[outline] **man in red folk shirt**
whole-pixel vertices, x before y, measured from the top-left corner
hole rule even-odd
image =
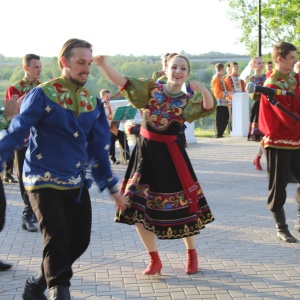
[[[289,243],[294,243],[298,241],[290,232],[286,223],[286,219],[284,209],[284,205],[286,201],[286,189],[290,170],[299,183],[300,181],[300,122],[284,111],[281,108],[270,103],[266,95],[261,94],[261,98],[259,112],[259,129],[265,134],[262,140],[262,144],[266,150],[269,179],[268,207],[272,212],[276,225],[278,238]],[[296,96],[300,97],[299,86],[299,79],[292,70],[297,60],[297,48],[292,44],[285,42],[281,42],[275,45],[272,54],[272,58],[275,64],[275,68],[268,74],[268,77],[264,84],[264,87],[286,91],[297,95],[295,96],[277,95],[272,97],[279,102],[280,105],[293,114],[300,116],[300,102]]]

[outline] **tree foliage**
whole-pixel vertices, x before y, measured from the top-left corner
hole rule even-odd
[[[107,57],[108,63],[125,76],[130,76],[138,78],[151,78],[153,73],[162,68],[159,56],[129,56],[117,55]],[[24,77],[24,71],[22,67],[22,58],[13,58],[5,57],[0,55],[0,81],[5,83],[0,86],[0,106],[4,98],[5,92],[9,84],[12,84],[18,81]],[[188,54],[184,54],[190,59],[191,67],[190,80],[200,80],[208,88],[210,88],[211,79],[214,73],[214,65],[210,62],[193,60],[194,57]],[[99,97],[99,91],[104,88],[109,89],[113,94],[118,91],[118,87],[109,82],[100,71],[98,67],[92,64],[88,80],[85,87],[95,95]],[[58,65],[57,57],[41,57],[42,67],[40,82],[44,82],[60,76],[61,72]],[[206,58],[219,57],[222,62],[224,62],[222,57],[232,58],[233,61],[236,54],[226,54],[214,52],[211,52],[195,56],[198,58],[202,57]],[[244,62],[239,62],[240,70],[241,71],[248,61]]]
[[[300,20],[299,16],[300,12],[300,4],[299,0],[227,0],[230,8],[228,12],[229,20],[236,24],[237,28],[241,28],[244,34],[240,37],[239,41],[244,44],[251,57],[257,55],[258,43],[259,19],[258,4],[261,3],[261,39],[262,49],[272,49],[275,44],[282,41],[293,43],[300,50]]]

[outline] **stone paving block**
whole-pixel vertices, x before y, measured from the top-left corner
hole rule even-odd
[[[267,189],[267,175],[265,161],[263,161],[263,171],[258,171],[253,167],[252,160],[257,151],[257,143],[248,142],[245,138],[230,138],[220,139],[199,138],[196,144],[188,145],[187,150],[196,173],[216,220],[207,226],[196,238],[197,251],[199,256],[199,273],[191,275],[185,274],[186,250],[182,240],[162,241],[158,239],[157,244],[163,264],[162,276],[143,276],[142,272],[149,263],[149,257],[138,236],[134,226],[127,226],[114,222],[115,207],[112,200],[107,192],[100,193],[94,183],[90,190],[93,220],[90,245],[80,259],[73,264],[74,277],[71,282],[72,300],[87,299],[91,300],[106,299],[144,299],[149,300],[192,299],[262,299],[300,299],[300,268],[299,255],[300,243],[290,244],[277,240],[275,225],[266,203]],[[0,259],[11,261],[14,266],[11,270],[0,273],[0,300],[20,300],[26,278],[34,274],[40,267],[43,244],[40,232],[30,233],[21,228],[21,219],[23,208],[18,186],[5,184],[7,199],[7,216],[5,226],[0,235]],[[293,230],[296,217],[296,205],[293,198],[296,184],[288,184],[285,208],[288,223],[292,233],[300,240],[300,233]],[[113,170],[121,179],[126,169],[125,165],[114,165]]]

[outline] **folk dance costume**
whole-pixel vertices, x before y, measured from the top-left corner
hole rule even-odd
[[[211,90],[213,95],[215,96],[217,103],[215,122],[215,134],[217,138],[219,138],[223,137],[224,132],[227,126],[228,126],[229,117],[228,100],[225,98],[229,95],[228,94],[225,81],[223,76],[217,74],[213,76],[211,83]]]
[[[1,178],[0,180],[0,232],[1,232],[3,228],[5,223],[6,207],[6,199],[4,189]],[[7,121],[6,117],[3,113],[3,111],[0,111],[0,130],[1,130],[8,127],[9,123],[9,121]],[[0,260],[0,271],[4,271],[9,269],[13,266],[9,263],[7,263]]]
[[[10,98],[14,95],[18,95],[20,97],[26,94],[32,89],[40,84],[41,83],[37,80],[34,81],[30,83],[26,77],[23,78],[23,79],[17,82],[10,86],[7,90],[5,99],[5,103],[7,103]]]
[[[179,133],[179,137],[182,139],[182,143],[183,141],[185,147],[187,147],[187,142],[186,138],[185,131],[187,127],[184,123],[180,129]],[[182,91],[185,91],[188,96],[192,96],[194,93],[194,92],[190,86],[189,80],[188,82],[187,80],[183,86]],[[166,84],[167,82],[167,77],[168,76],[164,75],[163,76],[157,79],[156,82],[156,83],[161,84]]]
[[[261,140],[264,135],[259,129],[258,126],[259,106],[260,104],[260,93],[252,93],[248,96],[253,100],[253,104],[251,108],[248,135],[248,141],[261,141]],[[262,74],[261,76],[255,75],[249,76],[248,80],[247,78],[247,83],[250,82],[256,83],[254,84],[258,86],[263,86],[264,83],[266,79],[266,75]]]
[[[214,108],[210,110],[204,110],[202,102],[202,95],[196,92],[191,98],[183,92],[176,94],[170,94],[165,90],[165,85],[156,83],[151,79],[144,80],[127,77],[127,83],[121,90],[122,95],[135,107],[143,110],[143,119],[141,129],[134,149],[121,188],[121,192],[129,201],[130,206],[122,214],[118,211],[114,221],[131,225],[141,223],[148,230],[154,233],[160,239],[178,239],[199,234],[201,229],[214,220],[213,216],[207,203],[200,185],[196,177],[182,142],[178,136],[180,129],[185,121],[191,122],[201,117],[205,117],[214,111]]]
[[[5,161],[10,151],[15,148],[23,145],[24,138],[30,133],[23,174],[25,189],[29,191],[47,187],[63,190],[81,188],[87,162],[92,165],[92,175],[102,191],[109,186],[114,186],[118,180],[112,175],[107,154],[110,142],[109,132],[106,117],[101,119],[99,114],[105,114],[102,102],[91,94],[84,88],[77,90],[75,86],[63,76],[54,80],[44,83],[30,91],[22,103],[20,114],[11,123],[9,129],[10,135],[6,136],[0,141],[1,161]],[[43,142],[45,140],[53,140],[53,148],[49,149]],[[63,133],[67,137],[73,137],[68,139],[60,140],[59,136]],[[57,171],[64,165],[64,172]],[[99,140],[99,135],[105,137]],[[87,139],[89,141],[88,145],[85,144]],[[102,170],[99,170],[100,161]],[[42,159],[43,165],[39,164]],[[41,98],[44,102],[39,102]],[[43,122],[39,123],[42,118]]]
[[[295,242],[296,240],[290,233],[287,225],[283,206],[286,200],[286,189],[290,170],[299,183],[300,181],[300,123],[278,107],[270,103],[265,95],[262,94],[261,97],[259,111],[259,130],[263,132],[264,136],[261,142],[266,150],[268,167],[269,181],[268,208],[272,211],[277,229],[277,234],[279,238],[289,242]],[[298,76],[294,73],[284,74],[277,70],[273,70],[266,80],[264,86],[271,88],[292,92],[299,97],[300,95],[299,86],[300,84]],[[300,102],[296,97],[292,96],[277,95],[273,98],[278,101],[284,108],[296,115],[300,116]]]
[[[102,192],[106,187],[112,191],[117,183],[117,179],[111,172],[108,154],[110,142],[110,133],[103,106],[100,100],[83,87],[79,88],[63,76],[42,84],[31,90],[24,99],[21,108],[20,114],[11,121],[8,134],[0,141],[1,165],[8,159],[14,149],[23,145],[23,141],[30,130],[30,134],[23,171],[23,180],[25,188],[29,193],[29,199],[39,222],[44,241],[42,273],[36,281],[43,290],[60,285],[69,286],[72,275],[72,263],[85,251],[89,244],[91,227],[91,205],[88,190],[92,180],[85,177],[87,163],[90,168],[94,179]],[[32,283],[29,279],[25,285],[30,287]]]
[[[23,147],[15,150],[14,155],[14,159],[19,185],[21,196],[23,200],[24,206],[23,214],[22,219],[22,228],[30,232],[34,232],[38,231],[37,227],[33,223],[36,219],[31,206],[28,196],[27,192],[25,190],[22,178],[23,164],[25,159],[25,155],[27,148],[27,143],[28,135],[24,141]],[[17,82],[9,87],[6,92],[5,103],[14,95],[18,95],[20,99],[20,97],[25,95],[31,90],[41,83],[37,80],[32,81],[34,82],[29,82],[25,76],[23,79]]]

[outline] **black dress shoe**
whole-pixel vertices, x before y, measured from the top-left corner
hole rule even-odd
[[[35,278],[32,275],[32,277],[27,279],[25,285],[22,297],[23,300],[47,300],[47,298],[44,293],[45,289],[46,291],[46,286],[43,284],[38,284]]]
[[[18,181],[11,175],[13,174],[7,173],[3,176],[3,181],[7,183],[18,183]]]
[[[30,232],[37,232],[38,230],[38,228],[33,224],[31,220],[23,220],[22,224],[22,228],[25,230],[26,230]]]
[[[288,229],[287,229],[283,231],[278,231],[277,234],[277,236],[279,239],[289,243],[297,243],[297,239],[290,233]]]
[[[66,300],[71,300],[71,294],[70,296],[69,286],[63,286],[59,285],[54,287],[53,287],[49,289],[49,292],[50,300],[61,300],[59,299]]]
[[[9,269],[13,266],[11,264],[0,261],[0,271],[4,271]]]
[[[111,163],[113,164],[117,164],[115,165],[120,164],[120,161],[116,159],[112,160],[114,159],[111,159]]]
[[[31,219],[32,223],[37,223],[38,221],[34,213],[33,214]]]
[[[293,174],[290,173],[288,177],[288,183],[298,183],[297,179],[295,178]]]

